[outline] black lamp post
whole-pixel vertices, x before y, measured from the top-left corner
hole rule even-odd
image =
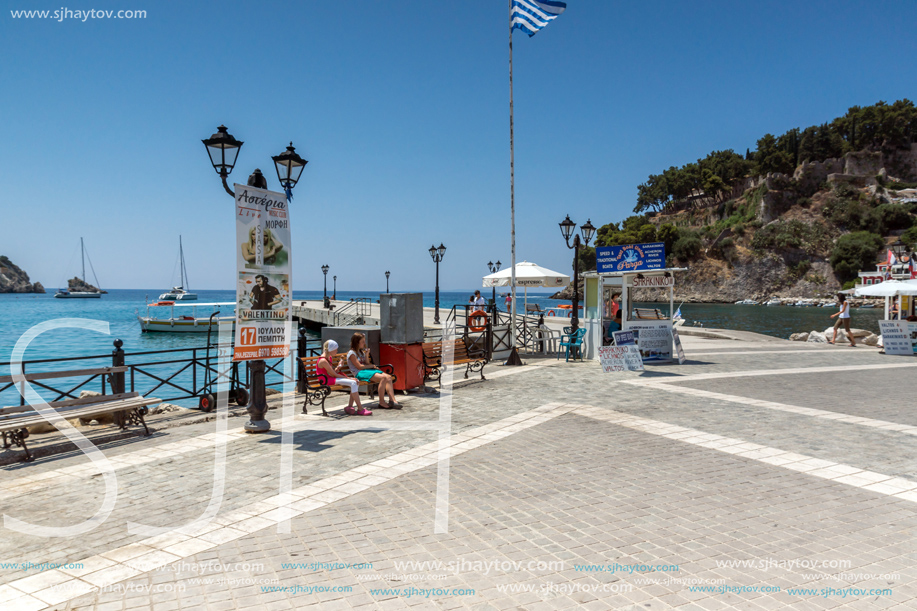
[[[433,246],[429,249],[429,252],[436,265],[435,305],[435,309],[434,324],[440,324],[439,313],[439,263],[442,261],[446,248],[442,243],[439,247]]]
[[[572,318],[571,322],[572,332],[575,333],[579,325],[578,313],[579,301],[578,281],[579,271],[579,259],[578,257],[580,245],[588,246],[596,230],[589,219],[581,228],[582,235],[583,239],[581,243],[579,234],[575,234],[576,224],[567,216],[559,225],[568,248],[574,249],[574,295],[572,301]],[[573,242],[571,246],[570,239],[573,236]]]
[[[202,141],[205,146],[214,169],[221,178],[225,191],[235,199],[235,194],[228,184],[227,180],[236,163],[237,157],[243,143],[229,134],[225,125],[220,125],[216,134]],[[268,409],[265,388],[265,362],[261,360],[250,360],[248,364],[250,376],[250,395],[247,409],[251,419],[243,426],[247,432],[266,432],[270,430],[270,424],[265,418]],[[278,178],[286,193],[288,199],[292,199],[292,189],[297,183],[307,161],[295,153],[291,143],[286,152],[272,158],[277,168]],[[255,169],[247,181],[247,185],[263,189],[267,189],[267,181],[260,169]]]
[[[500,270],[501,264],[499,260],[495,263],[489,262],[487,264],[491,274],[493,274]],[[492,288],[493,292],[493,299],[494,311],[496,311],[496,305],[495,284]]]
[[[389,293],[389,283],[390,271],[386,271],[385,273],[386,281],[386,293]]]
[[[336,275],[334,276],[333,277],[333,292],[332,299],[336,300],[336,279],[337,279]]]
[[[330,269],[328,265],[324,265],[320,268],[323,271],[324,277],[323,300],[326,307],[328,303],[327,290],[327,276],[329,269]]]

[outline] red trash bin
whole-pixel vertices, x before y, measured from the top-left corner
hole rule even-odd
[[[424,371],[422,343],[414,344],[380,344],[380,363],[392,365],[397,378],[394,384],[395,390],[404,391],[424,386]]]

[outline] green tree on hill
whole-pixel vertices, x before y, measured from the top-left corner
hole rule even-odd
[[[841,236],[835,244],[830,257],[830,263],[841,282],[855,279],[861,270],[870,270],[875,267],[877,255],[885,243],[881,236],[867,231],[858,231]]]

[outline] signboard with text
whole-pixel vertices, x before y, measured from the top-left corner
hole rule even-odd
[[[643,371],[644,369],[640,351],[636,345],[624,345],[622,346],[603,346],[598,348],[599,359],[602,367],[603,372],[632,371]]]
[[[910,323],[906,321],[894,320],[880,320],[879,325],[882,336],[885,353],[889,355],[914,355],[917,350],[917,323]]]
[[[616,331],[611,334],[613,335],[615,346],[638,345],[638,333],[635,331]]]
[[[253,360],[287,356],[291,339],[288,334],[292,317],[291,298],[291,231],[286,196],[282,193],[236,184],[236,232],[237,282],[234,361]]]
[[[673,338],[671,321],[665,320],[640,320],[625,322],[628,331],[639,331],[638,340],[638,346],[644,361],[667,361],[672,359],[672,350]]]
[[[625,272],[659,270],[665,269],[665,247],[663,242],[651,243],[596,248],[596,261],[598,273]]]

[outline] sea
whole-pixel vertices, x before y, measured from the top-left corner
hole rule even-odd
[[[0,375],[9,375],[9,363],[16,343],[27,333],[35,334],[25,350],[24,360],[29,361],[101,355],[99,360],[56,363],[28,363],[28,372],[83,368],[109,364],[114,339],[121,339],[126,354],[182,348],[205,348],[206,334],[142,333],[137,316],[146,313],[146,303],[157,298],[161,290],[113,289],[99,299],[55,299],[52,294],[0,294]],[[787,339],[791,333],[825,329],[833,323],[830,314],[837,312],[835,308],[711,304],[682,304],[681,311],[687,325],[750,331]],[[851,326],[879,333],[878,322],[883,313],[881,308],[867,309],[853,308]],[[41,324],[57,319],[87,319],[102,324],[96,331],[81,329],[56,329],[37,334]],[[440,308],[444,313],[453,306],[466,304],[473,290],[440,292]],[[197,291],[201,303],[234,301],[235,291]],[[530,294],[527,302],[548,309],[567,302],[551,299],[547,294]],[[378,300],[379,292],[342,292],[336,294],[339,301],[362,297]],[[0,390],[0,405],[10,405],[20,400],[14,389]],[[322,291],[294,291],[294,300],[322,299]],[[187,385],[192,381],[190,370],[177,373],[173,381]],[[151,361],[184,358],[186,353],[167,355],[146,357]],[[431,292],[423,292],[424,307],[433,307],[435,295]],[[503,305],[502,294],[498,291],[497,303]],[[520,302],[523,294],[517,292]]]

